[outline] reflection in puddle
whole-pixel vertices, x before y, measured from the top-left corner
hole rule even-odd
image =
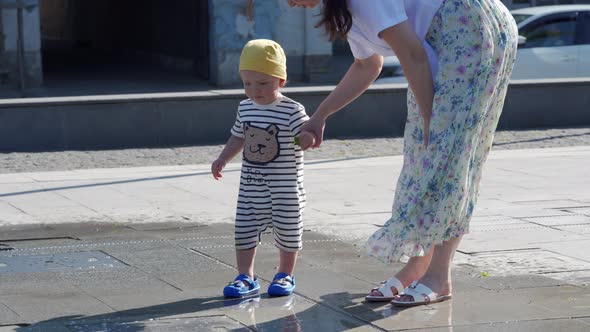
[[[227,311],[226,315],[246,325],[253,330],[264,332],[269,331],[295,332],[304,331],[343,331],[360,327],[367,328],[374,328],[399,329],[402,325],[404,329],[436,328],[441,331],[453,331],[452,324],[452,301],[411,308],[397,308],[387,304],[377,307],[361,302],[357,302],[350,294],[346,294],[346,299],[354,299],[348,302],[341,300],[343,296],[334,296],[324,304],[315,302],[293,295],[286,297],[269,297],[264,294],[253,297],[240,299],[224,300],[224,305]],[[364,322],[337,312],[338,310],[331,306],[335,305],[352,316],[363,317]]]
[[[259,306],[260,302],[260,295],[257,295],[253,296],[241,298],[231,299],[224,299],[223,304],[224,302],[224,306],[229,307],[236,306],[240,309],[243,310],[250,311]]]
[[[285,296],[287,297],[266,298],[262,299],[258,294],[257,296],[246,298],[224,300],[224,306],[239,310],[247,316],[249,320],[248,324],[258,331],[268,331],[297,332],[302,331],[300,322],[295,313],[295,295]],[[256,310],[262,310],[262,315],[267,319],[270,317],[279,317],[262,323],[256,321]]]
[[[425,306],[420,306],[408,308],[400,308],[389,305],[381,311],[382,318],[388,318],[394,321],[397,320],[402,320],[405,322],[413,322],[422,327],[427,327],[448,328],[448,330],[440,330],[443,331],[452,331],[452,300]]]

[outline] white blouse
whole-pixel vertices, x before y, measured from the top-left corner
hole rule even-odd
[[[438,69],[438,59],[436,53],[430,45],[425,41],[425,37],[430,27],[433,18],[444,0],[348,0],[348,8],[352,16],[352,26],[347,36],[351,50],[355,58],[365,59],[376,53],[383,56],[396,55],[387,43],[378,34],[384,30],[407,20],[423,44],[428,57],[433,77],[434,78]]]

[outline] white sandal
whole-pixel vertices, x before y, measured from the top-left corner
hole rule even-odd
[[[395,277],[392,277],[387,280],[382,282],[380,288],[372,288],[371,292],[375,291],[379,291],[382,295],[381,296],[371,295],[370,294],[365,297],[365,300],[371,302],[382,302],[389,301],[393,300],[395,295],[401,295],[400,290],[404,289],[403,285],[400,280]],[[394,287],[398,292],[397,294],[393,294],[390,287]]]
[[[414,282],[404,290],[404,295],[412,296],[413,301],[401,301],[395,300],[391,301],[392,305],[400,307],[410,307],[440,302],[448,300],[452,298],[452,294],[444,295],[440,295],[436,293],[431,289],[425,285],[417,282]]]

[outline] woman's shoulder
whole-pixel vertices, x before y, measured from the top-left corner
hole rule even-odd
[[[399,23],[407,19],[405,7],[403,0],[375,0],[370,2],[368,6],[367,1],[359,0],[349,0],[349,10],[351,14],[353,23],[352,31],[357,34],[364,35],[370,39],[376,36],[384,27],[388,27]],[[356,27],[357,31],[353,31]]]
[[[369,6],[367,0],[348,0],[348,8],[354,20],[355,18],[360,20],[369,19],[383,15],[397,16],[401,14],[405,13],[405,0],[372,0]]]

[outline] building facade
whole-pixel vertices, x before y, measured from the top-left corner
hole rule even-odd
[[[313,27],[318,20],[319,8],[308,10],[288,7],[286,0],[174,0],[0,0],[0,85],[30,88],[42,86],[44,78],[58,72],[73,72],[99,66],[103,68],[124,68],[142,63],[147,68],[158,68],[165,71],[184,73],[215,86],[234,86],[239,83],[238,62],[242,46],[250,39],[265,38],[276,40],[283,46],[287,55],[290,81],[321,82],[331,69],[331,55],[341,46],[328,41],[321,30]],[[510,8],[561,3],[590,3],[590,0],[504,0]],[[113,69],[114,76],[119,70]]]
[[[0,86],[10,84],[16,82],[28,82],[28,86],[36,87],[42,85],[42,77],[40,25],[38,0],[0,0]]]

